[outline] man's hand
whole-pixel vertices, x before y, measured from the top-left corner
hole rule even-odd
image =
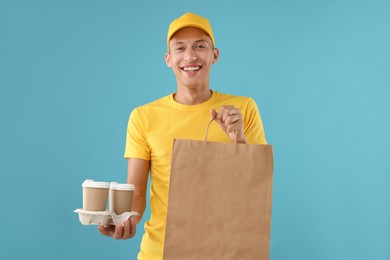
[[[224,132],[228,134],[229,138],[233,141],[237,143],[248,143],[244,133],[244,125],[242,115],[240,110],[232,105],[224,106],[219,108],[218,112],[212,108],[210,111],[210,115],[219,125]]]
[[[111,237],[117,240],[120,239],[126,240],[127,239],[134,237],[134,236],[136,232],[136,220],[132,217],[124,222],[124,224],[112,225],[109,223],[106,224],[106,226],[98,226],[98,229],[101,234],[106,236]]]

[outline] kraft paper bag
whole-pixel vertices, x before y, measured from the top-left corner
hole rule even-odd
[[[272,198],[273,161],[273,149],[271,145],[242,144],[175,139],[173,147],[165,240],[164,249],[164,260],[192,259],[233,260],[241,259],[260,260],[269,259]]]

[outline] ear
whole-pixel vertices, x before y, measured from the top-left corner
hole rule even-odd
[[[172,68],[171,61],[170,53],[168,51],[165,55],[165,59],[166,65],[170,68]]]
[[[213,57],[212,64],[214,64],[218,61],[220,54],[220,53],[218,48],[214,48],[213,51]]]

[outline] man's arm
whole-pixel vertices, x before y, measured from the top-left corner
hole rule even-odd
[[[99,232],[103,235],[111,237],[115,239],[126,239],[131,238],[135,235],[136,231],[136,225],[141,219],[145,209],[146,205],[146,194],[148,175],[150,164],[150,162],[146,160],[132,158],[128,160],[128,183],[135,185],[135,191],[133,197],[132,207],[132,211],[139,212],[140,216],[125,221],[123,225],[120,224],[115,226],[114,225],[98,226]]]
[[[146,207],[146,198],[147,188],[148,174],[150,166],[150,162],[146,160],[140,159],[130,158],[132,159],[128,159],[128,177],[127,182],[135,186],[135,191],[133,195],[132,210],[139,213],[141,215],[136,217],[136,224],[140,221],[143,215],[144,211]]]

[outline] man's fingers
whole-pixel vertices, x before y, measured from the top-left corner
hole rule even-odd
[[[131,238],[135,236],[136,232],[136,221],[134,217],[132,218],[130,218],[131,230],[130,236],[129,237]]]
[[[220,122],[224,122],[224,119],[223,119],[225,111],[231,106],[223,106],[219,108],[216,118],[217,122],[222,123]]]
[[[115,230],[113,236],[114,239],[118,239],[122,238],[123,234],[123,228],[122,224],[119,224],[115,226]]]
[[[237,128],[238,129],[232,128],[236,126],[230,126],[232,125],[242,121],[242,118],[241,111],[237,108],[233,106],[229,105],[230,106],[224,106],[220,107],[217,114],[216,115],[210,111],[210,115],[214,117],[224,130],[227,131],[240,130],[240,125],[237,125]]]
[[[226,127],[226,131],[227,133],[231,133],[235,132],[237,134],[241,133],[242,129],[242,125],[238,120],[236,121],[235,122],[230,124]]]
[[[130,238],[131,226],[130,220],[126,220],[124,223],[123,233],[123,237],[121,238],[126,239]]]
[[[217,113],[214,109],[210,110],[210,114],[212,118],[214,118],[219,125],[228,135],[230,139],[236,142],[243,143],[247,143],[244,133],[244,124],[242,115],[240,109],[230,105],[227,106],[223,106],[219,108]]]
[[[110,236],[111,237],[113,233],[113,227],[112,229],[111,225],[107,226],[98,226],[98,229],[101,234],[106,236]]]
[[[100,234],[107,236],[107,232],[104,226],[98,226],[98,231],[99,229]]]
[[[103,235],[111,237],[117,240],[120,239],[126,239],[134,237],[136,233],[136,222],[135,218],[131,218],[127,220],[122,224],[115,225],[115,226],[108,223],[104,226],[98,226],[98,231]]]
[[[216,109],[210,109],[210,115],[212,119],[216,119],[217,113],[215,110]]]
[[[238,108],[234,108],[236,107],[229,105],[231,106],[223,106],[219,108],[218,113],[216,117],[216,119],[220,122],[225,122],[228,117],[233,115],[240,114],[240,110]]]
[[[241,115],[237,114],[229,116],[228,116],[224,122],[224,124],[227,130],[231,130],[231,125],[235,124],[236,123],[241,120]]]

